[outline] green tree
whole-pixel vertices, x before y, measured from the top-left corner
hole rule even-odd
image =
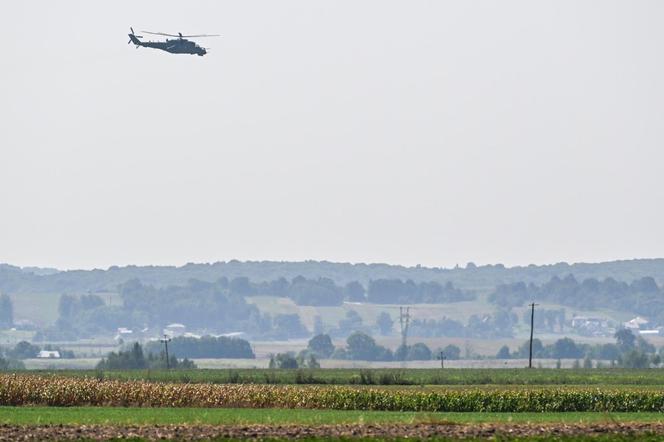
[[[461,349],[457,346],[453,344],[449,344],[441,350],[443,353],[445,359],[450,360],[456,360],[460,359],[461,353]]]
[[[649,358],[647,354],[636,349],[633,349],[625,353],[624,352],[619,361],[621,366],[627,368],[648,368],[650,364]]]
[[[599,348],[599,352],[597,356],[600,359],[608,360],[613,361],[619,359],[621,353],[618,344],[606,343]]]
[[[376,324],[380,331],[381,335],[385,336],[390,334],[392,330],[394,322],[391,317],[387,312],[383,312],[377,317]]]
[[[297,363],[299,368],[320,368],[320,364],[316,358],[315,354],[306,349],[300,352],[296,358]]]
[[[387,349],[376,344],[375,340],[370,336],[361,332],[356,332],[347,337],[347,354],[350,359],[357,360],[375,361],[380,360],[392,360],[392,353]]]
[[[344,296],[347,301],[354,302],[365,302],[366,300],[364,287],[357,281],[352,281],[347,284],[344,288]]]
[[[135,342],[128,351],[111,352],[97,364],[97,368],[107,370],[139,369],[144,369],[149,367],[140,344]]]
[[[422,343],[416,343],[408,348],[407,359],[411,361],[430,360],[432,359],[432,352],[429,347]]]
[[[299,366],[297,360],[293,354],[289,353],[278,353],[277,355],[271,358],[270,364],[270,368],[285,369],[297,369]]]
[[[0,357],[0,371],[19,370],[24,370],[25,366],[22,361],[14,359],[9,359]]]
[[[316,335],[323,334],[324,332],[324,325],[322,319],[320,315],[316,315],[314,318],[313,332],[315,336]]]
[[[646,353],[655,353],[656,349],[654,345],[649,342],[644,338],[642,336],[638,336],[637,338],[636,345],[639,350]]]
[[[70,295],[64,295],[60,296],[59,300],[58,309],[59,317],[62,319],[67,319],[72,317],[75,313],[77,301],[75,297]]]
[[[187,358],[180,360],[173,354],[169,355],[168,363],[167,364],[165,351],[158,354],[150,353],[146,359],[141,345],[136,342],[127,350],[121,350],[118,352],[111,352],[97,364],[97,369],[104,370],[153,369],[163,369],[168,367],[172,369],[189,369],[196,368],[195,364]]]
[[[575,342],[571,339],[566,337],[558,340],[555,342],[551,351],[551,357],[556,358],[579,358],[583,356],[583,350],[577,346]]]
[[[158,354],[151,353],[149,354],[147,360],[147,367],[151,369],[164,369],[168,368],[173,369],[193,369],[197,368],[194,362],[186,358],[180,360],[174,355],[169,355],[168,364],[166,361],[166,356],[164,351]]]
[[[279,314],[274,319],[274,330],[277,336],[285,338],[299,338],[307,336],[309,333],[305,326],[302,323],[298,314],[295,313],[291,314]]]
[[[11,298],[6,294],[0,294],[0,328],[11,328],[14,322],[13,313],[13,304]]]
[[[205,336],[200,338],[180,336],[172,339],[169,345],[170,352],[181,357],[192,358],[234,358],[253,359],[255,356],[248,341],[240,338],[220,336],[221,337]],[[145,353],[149,353],[158,354],[164,350],[163,342],[157,341],[150,341],[144,347]]]
[[[314,354],[310,354],[308,359],[307,362],[307,368],[320,368],[320,364],[315,357],[315,355]]]
[[[546,352],[541,340],[537,338],[534,338],[532,347],[533,357],[538,358],[544,357]],[[519,358],[528,358],[530,349],[529,345],[529,341],[525,341],[519,348],[517,353]]]
[[[330,357],[334,351],[335,348],[329,335],[324,334],[320,334],[310,339],[307,347],[310,352],[316,355],[321,358],[325,359]]]
[[[499,350],[496,355],[496,359],[509,359],[511,358],[510,351],[508,346],[504,345]]]
[[[348,310],[344,319],[340,320],[338,325],[341,330],[352,332],[357,330],[362,327],[362,319],[360,315],[354,310]]]
[[[623,352],[628,351],[634,348],[636,343],[636,338],[632,331],[624,328],[617,331],[614,336],[616,338],[617,344]]]
[[[10,358],[19,359],[24,359],[35,358],[40,351],[40,347],[32,344],[26,341],[22,341],[17,343],[15,347],[11,350],[6,353]]]
[[[394,352],[393,356],[395,360],[399,361],[403,361],[407,360],[409,348],[409,346],[400,345]]]

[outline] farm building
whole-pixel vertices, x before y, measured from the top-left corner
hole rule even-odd
[[[651,328],[649,320],[640,316],[636,316],[636,317],[628,321],[623,324],[626,329],[629,329],[634,331]]]
[[[180,323],[173,323],[166,326],[163,331],[164,334],[173,337],[181,336],[185,334],[186,326]]]
[[[54,351],[42,350],[37,354],[37,358],[44,359],[57,359],[61,358],[59,351]]]

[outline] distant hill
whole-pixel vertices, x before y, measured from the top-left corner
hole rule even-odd
[[[419,266],[411,267],[383,264],[356,264],[321,261],[287,262],[265,261],[234,261],[205,264],[188,264],[180,267],[166,266],[138,266],[112,267],[108,269],[58,271],[54,269],[22,268],[6,264],[0,264],[0,291],[8,293],[80,293],[100,291],[115,291],[118,285],[136,278],[143,283],[160,287],[171,285],[182,285],[191,279],[214,281],[222,277],[232,278],[243,276],[257,282],[274,280],[283,277],[291,279],[299,275],[309,278],[327,277],[339,284],[344,284],[351,281],[358,281],[364,284],[373,279],[410,279],[416,282],[426,281],[451,282],[459,288],[484,291],[492,290],[496,285],[521,281],[543,284],[555,276],[563,277],[571,273],[580,281],[587,278],[603,279],[611,277],[619,281],[631,282],[642,277],[651,276],[660,284],[664,284],[664,258],[627,260],[598,263],[561,263],[549,265],[517,267],[506,267],[500,264],[481,266],[470,264],[462,268],[431,268]]]

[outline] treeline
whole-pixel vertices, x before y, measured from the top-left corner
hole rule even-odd
[[[472,263],[452,268],[443,268],[416,266],[412,267],[383,264],[355,264],[320,261],[288,262],[260,261],[236,261],[197,264],[191,263],[180,267],[160,266],[141,266],[111,267],[107,270],[71,271],[58,271],[54,269],[22,268],[0,263],[0,291],[10,293],[80,293],[100,291],[114,291],[117,286],[134,279],[156,287],[165,287],[171,285],[184,285],[191,279],[213,282],[222,277],[230,279],[245,276],[254,281],[271,281],[283,277],[290,280],[300,275],[308,279],[327,278],[342,286],[351,281],[358,281],[366,286],[371,280],[388,279],[412,280],[416,282],[435,281],[444,285],[447,281],[454,281],[460,287],[466,289],[484,289],[494,287],[499,284],[522,281],[529,283],[543,284],[554,276],[563,276],[571,273],[582,279],[592,278],[602,279],[610,276],[625,281],[650,276],[664,282],[664,259],[642,259],[589,264],[581,263],[573,264],[561,263],[538,266],[534,265],[508,268],[500,264],[478,266]]]
[[[664,348],[657,350],[655,346],[647,341],[643,337],[634,335],[632,331],[627,329],[622,329],[615,332],[616,343],[592,344],[581,344],[568,337],[562,338],[549,345],[543,345],[539,339],[534,339],[532,349],[534,358],[541,359],[584,359],[583,368],[593,368],[592,361],[597,360],[610,361],[610,365],[631,368],[647,368],[651,366],[659,366],[662,362],[662,353]],[[502,346],[496,355],[496,359],[529,358],[530,344],[527,340],[517,349],[512,352],[508,346]]]
[[[18,360],[36,358],[41,350],[50,351],[57,351],[62,359],[72,359],[76,357],[72,350],[65,350],[59,347],[48,344],[43,347],[31,343],[27,341],[20,341],[12,348],[0,348],[0,356],[4,356],[9,359],[16,359]]]
[[[499,309],[492,314],[480,315],[473,315],[469,317],[467,324],[448,318],[424,320],[415,319],[411,321],[410,334],[414,336],[427,337],[452,337],[483,338],[487,339],[494,338],[504,338],[513,336],[513,328],[518,322],[518,318],[516,314],[509,310],[505,309]]]
[[[14,323],[14,315],[13,304],[11,298],[6,294],[0,294],[0,329],[4,329],[11,328]]]
[[[417,283],[411,280],[404,281],[397,279],[381,279],[370,281],[367,294],[367,301],[372,303],[383,304],[407,304],[430,303],[446,303],[475,300],[475,294],[454,287],[453,283],[449,282],[444,285],[434,281]]]
[[[408,361],[437,359],[442,352],[446,359],[459,359],[461,351],[456,345],[450,345],[433,351],[426,345],[421,343],[405,346],[401,345],[394,351],[380,345],[368,334],[357,331],[347,337],[345,347],[335,347],[329,335],[321,334],[313,337],[308,343],[307,349],[298,355],[299,360],[306,360],[310,354],[321,359],[332,359],[374,361]]]
[[[555,276],[543,285],[521,282],[499,285],[489,296],[490,301],[500,306],[507,308],[523,305],[530,301],[534,300],[592,310],[601,308],[639,313],[659,322],[664,321],[664,289],[659,287],[653,277],[643,277],[629,283],[610,278],[600,280],[592,278],[585,279],[580,282],[571,274],[562,278]]]
[[[212,283],[195,280],[188,281],[187,285],[158,288],[143,284],[137,280],[133,280],[119,287],[123,303],[122,309],[127,313],[131,314],[134,323],[164,324],[173,323],[196,324],[197,328],[203,329],[208,328],[228,332],[245,329],[247,325],[258,320],[260,315],[257,307],[247,303],[243,296],[225,290],[224,280]]]
[[[287,339],[309,337],[310,333],[296,314],[263,315],[255,305],[249,304],[243,295],[229,291],[227,282],[222,281],[211,283],[193,280],[184,286],[171,286],[157,289],[134,280],[120,287],[122,305],[108,306],[102,297],[94,294],[80,296],[64,295],[59,298],[59,317],[54,326],[38,331],[34,338],[35,341],[70,341],[115,332],[120,327],[130,328],[138,332],[146,328],[148,336],[159,335],[164,327],[171,323],[183,323],[197,330],[207,330],[210,335],[241,331],[259,339]]]
[[[265,295],[291,298],[297,305],[326,306],[334,306],[341,305],[345,298],[354,296],[353,289],[357,289],[356,285],[350,283],[345,287],[338,286],[334,281],[328,278],[309,279],[299,276],[290,281],[283,277],[275,280],[263,282],[253,282],[247,277],[239,277],[229,280],[225,278],[221,278],[216,282],[231,294],[245,296]],[[361,293],[360,297],[364,295],[364,289],[360,287]]]
[[[197,368],[193,361],[191,361],[186,358],[179,360],[175,354],[170,354],[167,360],[164,352],[156,353],[149,353],[146,357],[142,347],[139,343],[134,343],[130,348],[116,352],[111,352],[97,364],[97,370],[116,370],[139,369],[162,369],[166,368],[177,369],[190,369]]]
[[[244,339],[225,337],[204,336],[200,338],[186,337],[175,337],[168,343],[170,352],[181,357],[192,358],[235,358],[254,359],[255,355],[249,342]],[[151,341],[145,344],[145,352],[153,354],[160,354],[164,349],[164,344],[159,341]]]
[[[267,295],[291,298],[297,305],[324,306],[340,306],[344,301],[355,302],[366,302],[380,304],[400,304],[443,303],[473,300],[475,296],[473,293],[456,288],[453,283],[449,282],[442,284],[434,281],[417,283],[411,280],[389,279],[383,279],[371,280],[366,289],[359,281],[351,281],[342,286],[337,284],[329,278],[308,279],[302,276],[297,276],[290,281],[284,278],[263,282],[252,282],[248,277],[238,277],[231,280],[224,278],[219,279],[217,283],[231,294],[244,296]]]
[[[26,369],[22,360],[27,359],[36,358],[41,350],[58,351],[61,358],[68,359],[73,359],[75,356],[73,351],[69,350],[64,350],[56,346],[48,345],[44,346],[43,348],[26,341],[21,341],[12,347],[0,347],[0,371],[15,370],[19,370]]]

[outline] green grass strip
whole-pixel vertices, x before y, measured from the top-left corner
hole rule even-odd
[[[208,369],[186,370],[133,370],[111,371],[79,370],[45,370],[25,371],[21,374],[47,375],[56,373],[61,376],[74,377],[96,377],[104,379],[125,380],[143,380],[157,382],[204,383],[279,384],[316,384],[339,385],[349,384],[382,385],[484,385],[488,384],[505,385],[655,385],[664,386],[664,370],[642,369],[540,369],[534,370],[516,369],[323,369],[283,370],[257,369]]]
[[[364,423],[368,424],[391,423],[583,423],[608,422],[664,422],[664,415],[659,413],[463,413],[388,412],[380,411],[281,409],[212,409],[190,408],[133,408],[111,407],[0,407],[0,424],[23,425],[90,425],[94,424],[107,425],[202,424],[216,425],[283,424],[316,425]]]

